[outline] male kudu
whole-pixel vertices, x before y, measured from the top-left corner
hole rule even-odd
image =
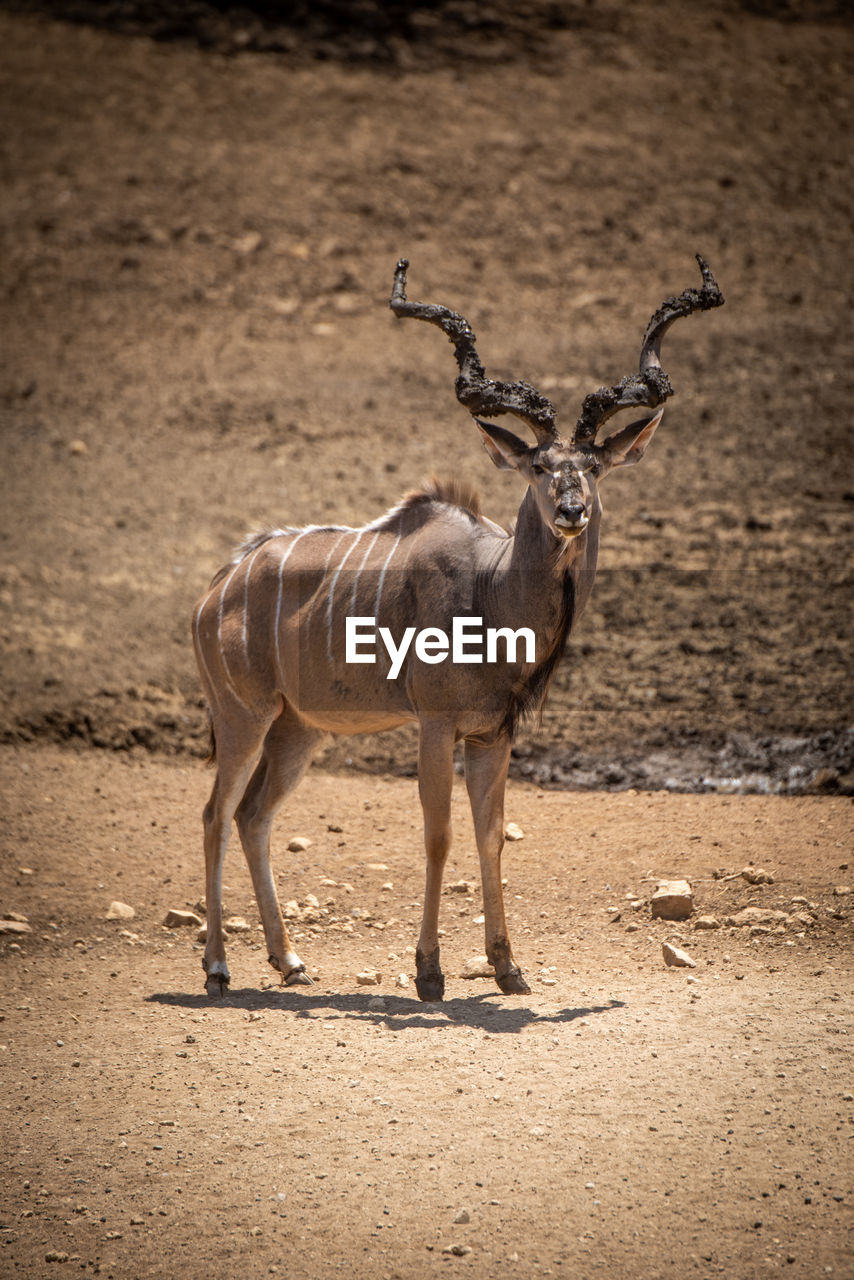
[[[516,470],[527,486],[512,534],[482,517],[474,494],[454,485],[431,484],[364,527],[320,526],[275,530],[254,536],[216,577],[195,611],[193,631],[198,664],[211,718],[218,773],[204,815],[208,930],[204,962],[208,993],[221,994],[229,983],[222,928],[222,871],[232,820],[236,819],[263,922],[270,962],[288,985],[311,983],[293,948],[279,906],[270,865],[270,834],[275,811],[301,778],[320,739],[327,733],[368,733],[415,721],[419,723],[419,785],[426,850],[426,893],[416,957],[418,994],[422,1000],[440,1000],[445,992],[437,937],[442,872],[449,852],[454,743],[463,740],[466,779],[481,867],[487,954],[504,993],[526,993],[529,989],[511,952],[504,912],[500,860],[504,837],[504,793],[513,733],[520,717],[541,705],[570,631],[589,597],[596,565],[601,511],[598,487],[609,470],[638,462],[650,441],[672,389],[659,361],[661,339],[673,320],[724,302],[710,270],[699,257],[703,286],[668,299],[650,320],[642,344],[639,373],[588,395],[569,441],[559,437],[553,405],[530,385],[487,380],[469,323],[445,307],[406,301],[406,260],[397,265],[390,305],[398,317],[414,317],[440,326],[453,344],[459,369],[456,396],[475,418],[486,450],[497,467]],[[451,633],[454,617],[481,621],[484,628],[534,630],[534,661],[507,642],[506,661],[444,661],[437,632]],[[428,631],[426,642],[408,650],[397,677],[389,680],[390,662],[378,646],[373,660],[346,661],[346,618],[374,619],[396,641],[409,626]],[[597,431],[615,412],[633,406],[656,411],[596,443]],[[537,439],[534,446],[483,418],[510,413],[527,423]]]

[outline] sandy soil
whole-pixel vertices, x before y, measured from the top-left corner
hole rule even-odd
[[[277,858],[281,899],[320,903],[293,927],[316,986],[286,991],[267,965],[247,872],[236,849],[227,864],[226,908],[251,926],[229,942],[232,993],[219,1003],[204,996],[196,930],[163,928],[166,910],[193,908],[201,887],[198,814],[209,780],[200,766],[46,747],[3,749],[0,768],[15,813],[5,815],[0,902],[28,919],[32,932],[6,941],[2,963],[7,999],[0,1030],[4,1085],[3,1275],[55,1274],[47,1255],[65,1255],[75,1270],[120,1276],[427,1277],[437,1273],[665,1277],[851,1276],[854,1201],[851,899],[834,891],[850,885],[851,807],[847,798],[574,794],[512,785],[507,814],[526,834],[505,852],[510,929],[533,995],[504,998],[491,981],[459,979],[462,963],[483,946],[473,838],[462,787],[453,803],[457,837],[441,912],[448,999],[438,1007],[418,1003],[412,983],[421,876],[415,783],[394,778],[342,779],[315,769],[293,801],[279,836],[311,839],[308,851]],[[715,915],[718,930],[652,920],[648,900],[659,877],[689,877],[699,916]],[[724,924],[748,905],[786,915],[765,928]],[[664,967],[663,940],[689,950],[695,970]],[[737,874],[748,861],[775,874],[775,884],[751,887]],[[136,909],[133,920],[104,919],[115,897]],[[373,967],[380,984],[361,988],[356,975]]]
[[[135,1277],[526,1275],[673,1277],[852,1276],[851,944],[851,722],[851,220],[850,116],[854,29],[833,3],[540,5],[437,3],[409,25],[405,6],[366,4],[368,40],[327,0],[306,27],[282,29],[259,2],[235,16],[200,2],[177,30],[167,2],[110,5],[120,31],[56,20],[60,10],[91,19],[92,4],[6,2],[0,8],[3,324],[0,408],[6,483],[0,518],[0,775],[3,789],[0,917],[24,917],[0,938],[4,1136],[1,1273],[41,1277],[63,1268]],[[521,495],[482,455],[453,393],[453,359],[439,334],[395,322],[386,308],[396,258],[411,257],[411,296],[444,301],[469,315],[489,373],[542,386],[571,425],[585,392],[631,371],[650,310],[694,279],[696,249],[712,262],[728,305],[674,329],[665,354],[677,393],[643,466],[609,482],[598,586],[557,677],[542,726],[518,739],[508,814],[527,834],[506,853],[511,934],[534,991],[520,1000],[456,976],[482,945],[473,843],[463,795],[454,797],[458,841],[442,910],[449,999],[439,1008],[417,1003],[411,981],[422,881],[412,732],[330,744],[281,820],[276,846],[304,834],[310,849],[277,858],[282,898],[300,903],[296,934],[317,985],[282,992],[266,962],[242,857],[231,850],[226,905],[249,926],[230,940],[233,992],[219,1004],[205,999],[195,930],[166,930],[165,913],[199,901],[206,723],[188,641],[191,604],[248,529],[271,524],[371,520],[433,469],[476,482],[487,514],[509,522]],[[647,901],[659,877],[691,878],[698,909],[684,926],[652,921]],[[662,941],[689,949],[695,970],[665,968]],[[783,912],[766,924],[726,925],[745,906]],[[750,886],[738,873],[747,863],[773,872],[774,884]],[[135,908],[129,920],[104,919],[113,899]],[[362,988],[355,975],[372,965],[382,981]]]

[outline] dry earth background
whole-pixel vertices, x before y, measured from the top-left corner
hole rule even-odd
[[[851,1060],[851,521],[851,116],[854,30],[842,4],[375,4],[315,6],[9,3],[1,5],[4,350],[0,391],[6,482],[1,524],[2,913],[27,918],[4,943],[2,1274],[381,1276],[852,1276],[854,1082]],[[278,860],[282,897],[300,902],[297,935],[318,985],[282,993],[267,974],[248,877],[232,850],[227,907],[251,926],[231,941],[233,994],[208,1005],[193,932],[163,929],[167,908],[193,906],[202,890],[199,813],[210,780],[198,761],[206,732],[187,637],[191,604],[246,530],[266,523],[370,520],[433,469],[475,480],[491,516],[512,519],[519,490],[483,457],[453,396],[453,357],[437,332],[395,323],[385,306],[397,257],[411,257],[411,296],[449,302],[472,320],[489,373],[541,385],[571,422],[584,393],[631,370],[649,311],[695,278],[694,251],[711,260],[728,306],[675,328],[665,354],[677,393],[644,465],[609,482],[600,576],[541,725],[519,738],[507,813],[527,834],[506,853],[511,929],[535,994],[517,1001],[452,975],[446,1005],[429,1009],[394,979],[411,971],[421,877],[412,733],[338,743],[325,750],[279,826],[313,843]],[[449,976],[481,945],[473,841],[461,794],[449,879],[474,886],[445,895],[443,947]],[[718,931],[651,921],[647,901],[659,876],[692,878],[700,914],[718,917]],[[661,940],[683,943],[698,961],[691,974],[662,967]],[[723,923],[747,906],[783,913],[751,928]],[[751,886],[736,875],[747,862],[772,870],[774,884]],[[133,920],[103,919],[115,897],[135,907]],[[355,975],[374,965],[380,985],[360,989]]]

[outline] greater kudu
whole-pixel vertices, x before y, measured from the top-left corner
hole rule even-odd
[[[502,992],[519,994],[529,990],[511,951],[504,912],[500,864],[504,835],[503,801],[513,732],[520,717],[541,705],[569,633],[590,595],[597,558],[600,517],[599,483],[611,469],[638,462],[650,441],[672,389],[659,361],[661,339],[673,320],[724,302],[707,264],[699,259],[703,286],[668,299],[650,320],[642,344],[639,373],[588,395],[569,441],[558,436],[553,405],[526,382],[504,383],[487,380],[469,323],[446,307],[406,301],[406,260],[396,268],[390,306],[398,317],[411,316],[438,325],[452,341],[459,368],[456,396],[475,418],[485,447],[497,467],[516,470],[527,486],[512,534],[481,516],[474,494],[454,485],[431,484],[364,527],[316,526],[269,531],[253,537],[217,576],[194,612],[196,656],[211,718],[217,774],[204,817],[208,932],[204,960],[208,993],[221,994],[229,983],[222,928],[222,871],[232,820],[236,819],[262,918],[270,961],[288,985],[311,983],[293,948],[278,903],[270,862],[270,834],[275,811],[302,776],[324,733],[368,733],[415,721],[419,723],[419,785],[426,850],[426,892],[416,959],[418,994],[422,1000],[440,1000],[445,992],[437,939],[441,880],[449,849],[454,744],[464,741],[465,774],[481,867],[487,954]],[[393,679],[388,659],[347,646],[348,620],[375,621],[392,650],[408,627],[418,629],[419,641],[407,650]],[[505,661],[483,662],[468,646],[447,663],[447,641],[456,618],[491,629],[506,639]],[[596,443],[597,431],[615,412],[634,406],[656,411]],[[534,430],[534,446],[482,417],[512,413]],[[513,632],[534,631],[534,653],[513,651]]]

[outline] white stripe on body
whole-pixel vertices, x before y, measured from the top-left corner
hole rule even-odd
[[[339,545],[348,534],[355,533],[361,534],[362,530],[332,528],[326,527],[310,527],[300,532],[300,536],[310,533],[316,533],[323,532],[328,533],[339,532],[339,536],[335,541],[327,556],[322,570],[321,587],[326,579],[331,561]],[[306,637],[310,632],[312,615],[319,598],[319,591],[300,620],[300,630]],[[278,645],[278,626],[277,628],[277,647]]]
[[[382,567],[379,578],[376,599],[374,609],[374,616],[378,621],[379,617],[380,602],[386,573],[390,562],[397,549],[402,535],[398,534],[392,547]]]
[[[249,597],[249,581],[252,568],[255,559],[262,548],[267,543],[262,543],[255,550],[248,559],[246,576],[244,588],[244,600],[242,634],[242,641],[244,653],[248,664],[249,659],[248,648],[248,619]]]
[[[352,615],[355,605],[359,577],[376,542],[379,536],[379,531],[377,531],[367,549],[356,572],[350,600],[349,612]]]
[[[225,593],[241,562],[233,567],[223,584],[220,593],[217,620],[217,639],[220,656],[227,686],[235,699],[248,712],[250,709],[244,700],[240,697],[230,673],[222,636],[222,626],[223,622]]]
[[[306,529],[299,532],[285,551],[280,562],[278,577],[277,603],[274,623],[275,641],[276,669],[280,684],[284,684],[281,662],[280,639],[280,623],[283,589],[283,580],[284,568],[291,554],[302,538],[312,530]]]
[[[327,633],[327,653],[329,660],[333,662],[332,643],[332,619],[335,589],[339,577],[348,559],[361,540],[364,531],[360,531],[355,541],[347,550],[333,576],[329,590],[326,619]]]
[[[202,648],[201,634],[200,630],[201,616],[205,606],[209,601],[210,597],[206,596],[201,602],[198,607],[193,621],[197,653],[205,687],[204,692],[212,709],[214,702],[219,700],[215,697],[215,685],[212,678],[211,673]]]

